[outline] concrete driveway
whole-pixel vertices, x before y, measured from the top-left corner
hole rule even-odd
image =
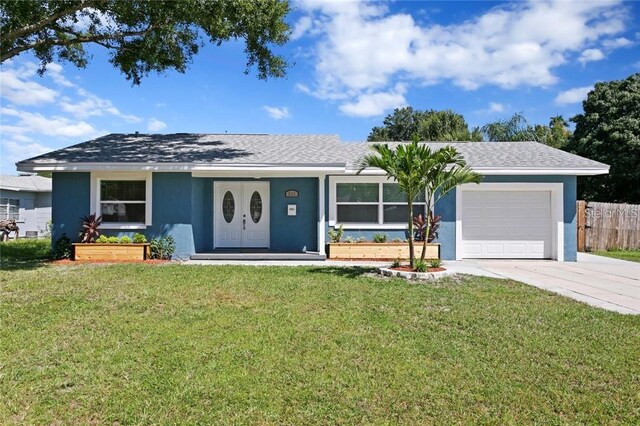
[[[586,303],[590,305],[625,314],[640,314],[640,263],[619,260],[583,253],[578,253],[578,262],[537,261],[533,260],[466,260],[459,263],[465,263],[469,268],[480,269],[488,275],[499,276],[512,279],[563,295]]]

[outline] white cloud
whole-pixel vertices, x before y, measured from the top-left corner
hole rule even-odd
[[[3,140],[2,143],[3,158],[2,171],[4,173],[10,173],[14,170],[12,163],[43,154],[52,151],[53,149],[35,142],[31,143],[21,143],[11,140]]]
[[[392,91],[386,92],[381,92],[365,94],[358,96],[355,102],[348,102],[343,104],[339,107],[340,111],[350,116],[365,117],[369,117],[381,115],[386,111],[393,108],[405,106],[407,104],[404,95],[406,88],[404,85],[398,84]]]
[[[0,94],[4,98],[16,105],[33,105],[37,106],[54,102],[59,93],[36,82],[25,79],[25,75],[30,76],[18,70],[7,68],[0,70],[0,79],[2,82]]]
[[[158,132],[166,128],[167,124],[155,118],[151,118],[148,122],[148,124],[147,129],[152,132]]]
[[[603,52],[599,49],[587,49],[582,52],[582,53],[578,59],[579,62],[583,63],[601,60],[605,58],[605,56]]]
[[[286,107],[278,107],[265,105],[265,106],[261,107],[267,112],[270,117],[276,120],[284,119],[285,118],[289,118],[291,115],[288,108]]]
[[[571,89],[561,92],[557,95],[555,99],[555,103],[559,105],[572,104],[581,102],[586,98],[588,93],[593,90],[593,86],[585,86]]]
[[[74,138],[81,137],[89,138],[98,134],[97,130],[90,124],[84,121],[78,121],[60,116],[56,116],[48,117],[41,114],[7,107],[0,108],[0,113],[5,116],[15,117],[17,121],[14,125],[2,125],[2,132],[22,135],[32,133],[48,136]]]
[[[129,123],[137,123],[142,120],[135,115],[125,114],[115,107],[111,101],[106,99],[101,98],[79,87],[77,94],[82,98],[78,101],[74,101],[68,97],[63,97],[60,102],[60,106],[63,111],[73,114],[76,118],[85,118],[93,116],[102,116],[107,114],[119,117]]]
[[[295,24],[290,37],[292,40],[296,40],[302,37],[312,26],[312,19],[308,16],[303,16]]]
[[[497,112],[498,113],[504,112],[505,108],[503,104],[498,103],[494,102],[489,102],[488,112],[495,113]]]
[[[422,24],[406,13],[390,13],[385,4],[310,0],[300,3],[300,9],[306,12],[313,24],[307,35],[320,34],[312,50],[316,56],[314,83],[302,82],[297,88],[302,91],[306,89],[320,99],[341,102],[347,110],[352,110],[357,103],[363,106],[377,93],[388,93],[396,83],[428,85],[447,80],[464,89],[472,90],[485,85],[493,85],[508,89],[520,86],[547,87],[559,81],[554,70],[579,55],[586,49],[605,39],[610,39],[624,30],[628,15],[626,7],[616,0],[596,2],[533,1],[496,6],[483,14],[472,19],[447,25]]]
[[[52,63],[47,65],[47,75],[57,84],[61,86],[68,87],[74,87],[75,85],[68,80],[63,74],[63,67],[56,63]]]
[[[621,38],[617,38],[603,41],[602,44],[605,47],[613,49],[627,47],[631,46],[633,43],[632,41],[624,37],[619,37]]]

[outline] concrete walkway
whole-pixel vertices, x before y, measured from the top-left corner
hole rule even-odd
[[[578,253],[578,262],[566,262],[523,260],[468,260],[461,262],[472,268],[477,268],[492,274],[522,282],[527,284],[584,302],[590,305],[625,314],[640,314],[640,263],[626,261],[583,253]]]

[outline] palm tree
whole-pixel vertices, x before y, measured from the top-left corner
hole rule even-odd
[[[395,181],[405,193],[407,198],[408,215],[407,220],[410,257],[410,266],[413,267],[415,254],[414,241],[413,202],[420,193],[427,192],[426,203],[426,217],[431,217],[431,213],[437,201],[458,185],[466,183],[480,183],[481,176],[469,168],[461,155],[450,145],[437,150],[432,150],[428,145],[419,143],[416,135],[410,144],[400,144],[394,150],[386,144],[374,144],[370,147],[376,152],[365,156],[361,162],[357,174],[361,173],[365,168],[372,167],[379,168],[386,172],[387,176]],[[428,220],[421,257],[424,261],[426,249],[426,238],[429,234],[431,224]]]
[[[425,152],[426,158],[421,170],[424,170],[424,188],[427,194],[426,201],[426,218],[431,218],[433,209],[438,201],[454,188],[462,184],[469,183],[474,183],[479,184],[482,178],[481,175],[471,170],[462,156],[456,149],[451,146],[446,146],[437,150],[433,151],[426,146]],[[427,239],[432,225],[431,220],[426,220],[426,228],[424,233],[423,246],[421,256],[421,260],[425,259]]]
[[[357,174],[361,173],[365,168],[372,167],[379,168],[386,172],[387,176],[395,180],[407,197],[408,211],[407,221],[408,225],[408,236],[410,255],[410,267],[414,266],[413,215],[413,202],[419,194],[425,190],[425,165],[429,158],[427,145],[419,144],[416,135],[410,144],[400,144],[394,150],[386,144],[372,144],[371,147],[375,153],[366,155],[361,162]]]

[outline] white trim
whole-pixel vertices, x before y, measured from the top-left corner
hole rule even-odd
[[[339,223],[337,220],[336,184],[341,183],[371,183],[375,184],[394,183],[396,181],[386,176],[374,176],[370,175],[364,176],[342,176],[329,176],[329,209],[328,213],[329,219],[329,226],[334,227],[342,225],[343,229],[369,229],[374,230],[378,229],[387,230],[407,230],[407,223]],[[385,202],[380,198],[378,202],[344,203],[339,203],[346,205],[374,205],[378,206],[378,214],[379,222],[383,220],[384,205],[403,205],[406,203],[396,202]],[[427,204],[423,202],[414,202],[414,204]],[[382,197],[382,192],[379,196]]]
[[[471,169],[485,176],[498,175],[521,176],[534,175],[532,176],[550,175],[591,176],[605,174],[609,174],[609,167],[583,168],[530,168],[526,167],[520,168],[476,167]],[[379,169],[366,169],[361,172],[361,175],[368,176],[378,176],[385,175],[385,172]],[[356,175],[357,169],[347,169],[344,174],[352,175]]]
[[[220,177],[226,173],[230,176],[254,176],[255,172],[268,173],[313,173],[317,175],[328,172],[345,173],[345,163],[283,164],[257,163],[237,164],[222,164],[218,165],[201,163],[149,163],[115,162],[104,163],[96,162],[77,163],[50,163],[46,164],[28,163],[16,163],[18,170],[34,172],[45,171],[73,171],[77,172],[110,171],[142,171],[187,172],[191,171],[203,174],[195,177]],[[212,175],[206,172],[221,172]]]
[[[325,183],[326,177],[323,175],[318,178],[318,214],[317,233],[318,255],[325,255],[325,234],[326,230],[325,213]]]
[[[258,172],[270,177],[297,175],[307,173],[331,173],[349,175],[356,175],[357,169],[354,165],[345,163],[284,164],[264,163],[231,164],[179,163],[149,163],[115,162],[106,163],[94,162],[77,163],[49,163],[45,164],[31,163],[16,163],[17,171],[28,172],[53,171],[74,171],[79,172],[86,171],[145,171],[184,172],[193,171],[195,177],[219,177],[223,176],[236,177],[252,177]],[[567,168],[559,167],[546,168],[534,167],[518,167],[514,168],[494,167],[474,167],[473,170],[483,175],[563,175],[584,176],[599,175],[609,173],[609,166],[599,167],[590,167]],[[382,176],[386,173],[379,169],[369,168],[363,170],[361,174],[366,175]],[[214,174],[210,172],[219,172]]]
[[[511,182],[489,182],[491,183],[471,184],[465,184],[456,188],[456,260],[463,260],[462,249],[463,244],[462,235],[462,191],[549,191],[551,194],[551,212],[552,228],[551,258],[560,261],[564,261],[564,210],[563,183],[555,183],[533,182],[529,183]]]
[[[148,226],[152,226],[152,195],[153,191],[152,180],[152,173],[147,171],[141,172],[92,172],[90,176],[90,213],[95,213],[99,214],[101,210],[100,193],[100,181],[105,180],[145,180],[145,223],[115,223],[103,222],[100,228],[107,229],[123,230],[134,229],[144,229]]]

